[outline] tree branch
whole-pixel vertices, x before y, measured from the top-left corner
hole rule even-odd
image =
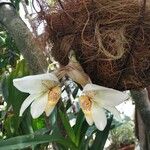
[[[39,45],[36,41],[32,34],[26,25],[19,16],[15,9],[12,5],[8,4],[1,4],[0,7],[0,24],[2,24],[10,34],[15,41],[16,44],[18,48],[24,57],[26,59],[29,66],[29,67],[33,73],[34,74],[41,73],[46,71],[48,65],[46,61],[46,57],[44,56],[43,49],[41,49]]]
[[[133,99],[135,102],[136,107],[140,114],[143,122],[144,122],[145,127],[146,131],[150,132],[150,127],[149,129],[150,125],[150,102],[148,97],[148,93],[146,89],[143,90],[136,91],[132,90],[131,89],[131,94]]]

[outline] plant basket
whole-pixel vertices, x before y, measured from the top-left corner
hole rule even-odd
[[[60,1],[60,0],[52,6],[50,7],[43,2],[39,2],[43,9],[39,14],[40,18],[44,19],[47,23],[45,32],[48,38],[46,40],[53,44],[51,51],[53,57],[62,65],[67,65],[69,61],[68,57],[70,50],[74,50],[76,54],[77,58],[84,70],[90,77],[93,82],[100,85],[113,88],[120,90],[134,89],[138,89],[143,88],[149,86],[150,82],[150,6],[149,1],[143,0],[64,0]]]
[[[130,144],[132,145],[128,145],[121,148],[118,149],[120,150],[134,150],[135,148],[135,144]]]

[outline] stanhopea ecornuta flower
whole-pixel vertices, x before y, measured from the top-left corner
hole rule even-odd
[[[122,92],[112,89],[100,86],[93,84],[87,84],[83,89],[83,93],[80,97],[79,99],[81,108],[84,113],[86,120],[89,125],[91,125],[94,123],[97,128],[102,131],[106,127],[107,123],[107,117],[106,119],[105,109],[109,111],[118,119],[120,119],[120,114],[116,108],[114,107],[118,105],[128,98],[128,95]]]
[[[33,118],[38,118],[45,110],[46,115],[49,116],[53,110],[55,106],[60,98],[61,94],[61,89],[60,84],[58,79],[54,74],[50,73],[45,73],[47,74],[33,75],[21,78],[15,79],[13,81],[14,86],[21,91],[30,94],[25,100],[22,105],[20,111],[20,115],[21,117],[23,113],[30,104],[31,104],[31,114]]]

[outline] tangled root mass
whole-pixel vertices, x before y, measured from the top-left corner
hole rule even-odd
[[[39,14],[39,18],[45,20],[47,24],[46,27],[45,34],[49,34],[47,40],[53,45],[51,51],[52,56],[62,65],[67,65],[69,60],[68,57],[70,50],[74,50],[77,56],[78,60],[82,66],[85,72],[90,76],[91,80],[95,83],[103,86],[110,87],[120,90],[131,89],[137,89],[145,87],[150,84],[150,4],[149,0],[79,0],[58,0],[53,6],[49,5],[49,6],[43,1],[40,2],[41,7],[41,11]]]

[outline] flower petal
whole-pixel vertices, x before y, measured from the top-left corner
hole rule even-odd
[[[91,84],[86,84],[84,88],[83,87],[83,92],[94,91],[108,90],[106,89],[108,88],[94,84],[90,83]]]
[[[87,122],[90,126],[93,125],[93,121],[94,123],[92,116],[93,115],[85,115],[86,120]]]
[[[95,103],[93,103],[92,105],[92,109],[91,112],[92,110],[92,115],[95,125],[100,131],[104,130],[107,124],[107,120],[106,115],[104,110]]]
[[[33,94],[34,95],[29,95],[22,104],[21,107],[19,116],[23,116],[22,115],[29,105],[38,97],[39,97],[39,95]]]
[[[38,98],[32,103],[31,108],[31,114],[33,118],[38,118],[44,111],[46,107],[48,99],[48,92]]]
[[[59,82],[57,78],[54,74],[50,73],[46,73],[46,74],[35,75],[27,76],[22,78],[14,79],[13,82],[14,86],[21,91],[24,92],[32,94],[35,93],[39,93],[47,90],[47,88],[49,88],[53,86],[58,84]]]
[[[93,100],[100,104],[101,105],[116,106],[123,102],[123,101],[128,99],[129,95],[128,97],[128,94],[120,91],[109,88],[103,87],[98,85],[92,84],[88,84],[84,87],[83,92],[86,93],[87,93],[91,91],[95,92],[95,97],[94,95]]]
[[[55,107],[55,105],[49,105],[47,102],[47,105],[45,109],[46,116],[49,116],[51,114]]]
[[[98,103],[99,103],[103,106],[116,106],[123,102],[124,101],[128,99],[128,95],[122,92],[116,90],[110,89],[106,90],[105,90],[97,92],[94,98],[94,100]]]
[[[122,121],[120,114],[120,113],[115,107],[105,106],[104,107],[105,109],[109,111],[115,116],[118,121]]]

